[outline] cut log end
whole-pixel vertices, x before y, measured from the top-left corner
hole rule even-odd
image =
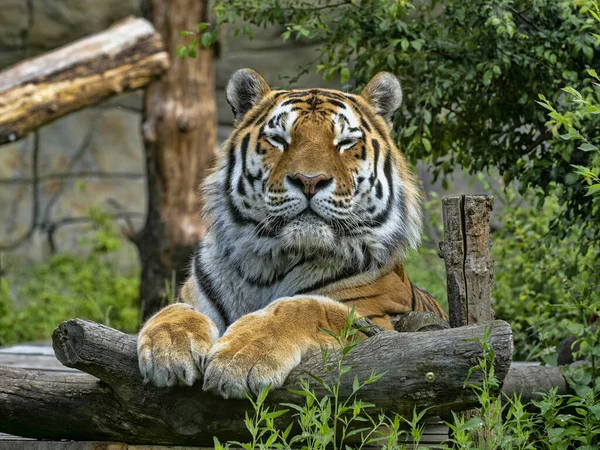
[[[0,73],[0,144],[14,141],[24,136],[29,132],[55,119],[128,90],[139,89],[164,74],[169,66],[169,59],[161,38],[148,21],[140,18],[129,18],[106,30],[35,58],[26,60]]]

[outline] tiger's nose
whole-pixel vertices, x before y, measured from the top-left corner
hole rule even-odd
[[[308,198],[316,194],[318,191],[323,189],[330,185],[333,180],[334,179],[323,174],[315,175],[315,176],[299,173],[295,173],[297,174],[287,176],[290,183],[301,189]]]

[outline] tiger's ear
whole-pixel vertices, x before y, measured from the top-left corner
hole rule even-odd
[[[394,114],[400,106],[402,101],[402,91],[400,83],[397,78],[393,74],[386,72],[379,72],[370,80],[361,93],[361,96],[372,106],[376,109],[377,113],[385,119],[389,126],[391,126]]]
[[[232,109],[236,122],[239,122],[247,112],[261,100],[264,96],[270,92],[270,88],[262,76],[252,69],[238,69],[231,77],[228,82],[226,89],[226,98]]]

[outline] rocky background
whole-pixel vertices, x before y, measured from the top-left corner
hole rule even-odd
[[[145,214],[145,182],[143,148],[140,130],[143,92],[137,91],[116,97],[102,104],[72,114],[40,129],[20,141],[0,147],[0,253],[7,261],[38,261],[57,251],[78,251],[82,237],[91,230],[90,209],[97,208],[134,228],[141,227]],[[18,62],[102,30],[128,15],[144,15],[144,0],[0,0],[0,70]],[[224,96],[224,87],[229,76],[237,68],[252,67],[261,72],[272,86],[285,85],[286,79],[280,75],[295,75],[297,67],[315,58],[317,46],[281,42],[279,29],[257,30],[255,40],[226,38],[218,61],[216,89],[219,120],[218,138],[221,142],[231,130],[232,117]],[[324,86],[323,82],[317,75],[306,75],[299,86]],[[122,261],[135,262],[135,252],[132,247],[123,249]],[[430,190],[426,169],[419,168],[421,178]],[[464,182],[456,187],[464,193]]]

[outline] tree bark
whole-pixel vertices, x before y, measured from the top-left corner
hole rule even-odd
[[[175,56],[177,47],[183,42],[179,32],[186,30],[194,30],[199,22],[206,21],[209,11],[209,2],[205,0],[151,0],[151,21],[165,41],[166,48],[171,58],[171,68],[162,80],[152,83],[146,90],[143,130],[147,162],[148,212],[144,228],[132,238],[138,248],[142,268],[140,289],[141,309],[140,313],[142,321],[157,311],[174,297],[177,287],[186,275],[191,254],[205,232],[205,228],[200,218],[198,188],[213,160],[216,146],[216,133],[215,68],[213,50],[199,48],[195,59],[181,60]]]
[[[93,440],[114,440],[131,443],[186,445],[211,444],[214,435],[221,440],[248,439],[243,417],[251,408],[249,401],[226,400],[201,390],[201,386],[160,389],[143,384],[138,370],[135,337],[86,320],[76,319],[62,323],[54,333],[53,342],[57,358],[67,366],[82,370],[93,376],[55,374],[0,367],[0,418],[0,432],[38,438]],[[371,372],[385,373],[380,380],[361,389],[361,400],[374,403],[376,407],[388,413],[412,414],[413,406],[432,415],[471,408],[478,400],[471,389],[462,387],[468,372],[482,354],[481,344],[471,339],[483,337],[483,326],[474,325],[460,328],[414,333],[380,332],[364,341],[347,355],[346,364],[357,367],[342,377],[342,398],[351,394],[354,375],[363,381],[371,376]],[[286,390],[298,387],[300,379],[306,377],[307,373],[326,378],[330,376],[323,366],[321,354],[317,353],[304,358],[300,366],[291,373],[283,388],[271,392],[267,400],[274,406],[282,402],[302,403],[302,398]],[[492,331],[490,341],[496,355],[495,375],[502,381],[509,369],[512,355],[512,337],[509,325],[501,320],[491,323]],[[280,425],[285,426],[294,419],[289,413],[281,418]],[[479,384],[481,379],[476,372],[471,381]],[[331,352],[332,361],[339,356],[339,352]],[[324,393],[317,384],[314,389],[320,395]]]
[[[440,255],[444,260],[446,268],[450,326],[455,327],[492,321],[495,316],[492,308],[493,262],[491,255],[490,218],[493,205],[493,197],[488,195],[453,195],[444,197],[442,201],[444,229],[444,241],[440,243]]]
[[[524,365],[522,366],[512,365],[503,383],[502,392],[511,399],[515,395],[519,396],[523,404],[529,403],[532,400],[539,400],[542,393],[547,392],[553,388],[557,388],[557,393],[561,395],[569,393],[569,388],[562,374],[560,367],[552,366],[532,366]]]
[[[162,41],[149,22],[143,19],[129,18],[102,32],[80,40],[56,50],[22,62],[0,73],[0,145],[21,138],[31,131],[53,120],[127,90],[141,88],[164,73],[169,63]]]

